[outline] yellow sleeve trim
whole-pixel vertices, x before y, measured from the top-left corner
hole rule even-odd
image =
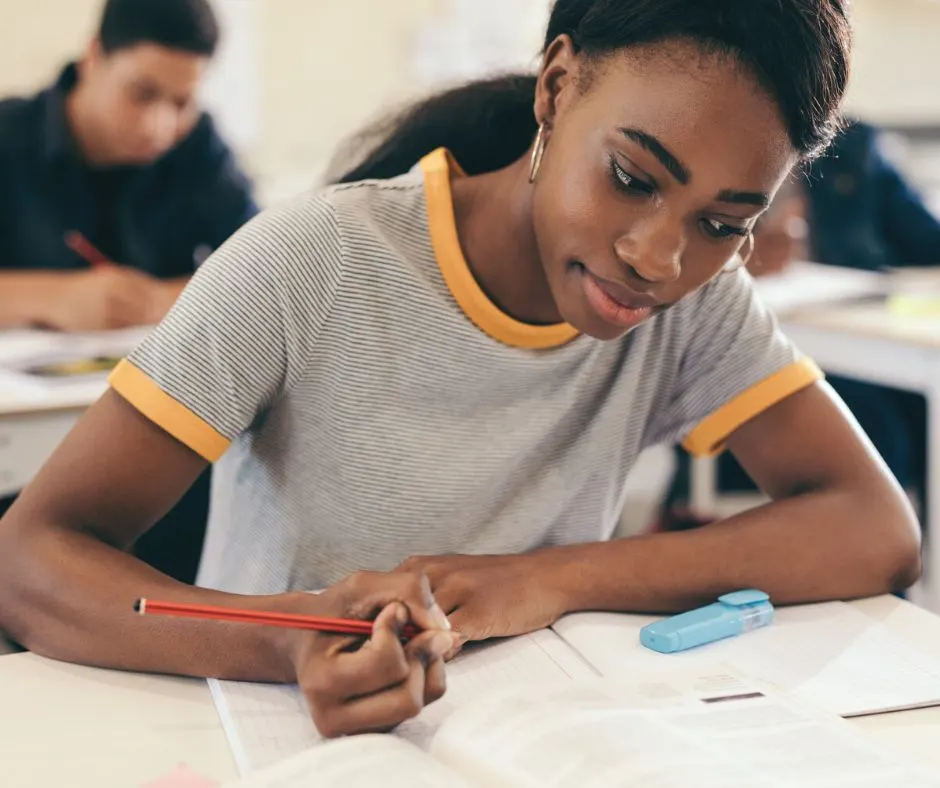
[[[440,147],[422,159],[421,166],[425,181],[429,228],[435,256],[442,275],[458,306],[477,327],[494,339],[507,345],[531,349],[547,349],[564,345],[578,336],[579,332],[569,324],[539,325],[526,324],[508,315],[492,302],[477,282],[463,254],[460,244],[454,214],[451,177],[464,177],[463,170],[446,149]]]
[[[824,378],[823,373],[811,359],[801,359],[779,370],[737,396],[704,419],[685,439],[682,446],[694,456],[713,456],[723,451],[728,436],[744,423],[794,393]]]
[[[110,386],[141,413],[172,436],[210,462],[215,462],[222,456],[230,445],[230,441],[208,424],[166,393],[147,375],[128,361],[122,360],[108,378]]]

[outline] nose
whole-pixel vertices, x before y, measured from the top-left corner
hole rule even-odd
[[[171,147],[176,137],[179,124],[179,114],[175,106],[167,102],[159,102],[150,108],[147,114],[144,129],[148,141],[153,148],[161,151]]]
[[[686,245],[685,234],[681,223],[664,215],[636,223],[627,231],[621,234],[614,243],[614,250],[618,260],[633,271],[642,280],[657,284],[666,284],[675,282],[680,276],[682,255]]]

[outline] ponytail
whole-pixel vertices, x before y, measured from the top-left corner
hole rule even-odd
[[[475,82],[445,91],[365,129],[343,145],[338,159],[342,160],[355,151],[368,151],[359,163],[331,181],[338,183],[389,178],[405,173],[427,154],[441,146],[449,149],[466,172],[471,175],[496,170],[508,165],[524,155],[531,144],[537,129],[533,107],[537,77],[530,75],[510,75]]]
[[[629,48],[677,37],[697,41],[706,51],[730,54],[748,69],[779,105],[794,148],[806,159],[821,154],[841,126],[840,106],[849,74],[851,33],[847,17],[847,0],[603,0],[554,0],[544,42],[543,54],[557,37],[567,35],[581,56],[598,59]],[[512,75],[476,82],[441,93],[357,134],[343,149],[358,163],[346,170],[334,182],[393,177],[407,172],[426,154],[439,147],[449,148],[468,175],[487,172],[509,165],[527,152],[537,130],[534,115],[535,75]]]

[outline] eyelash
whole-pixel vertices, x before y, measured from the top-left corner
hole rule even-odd
[[[613,180],[616,187],[627,194],[646,196],[651,196],[655,191],[655,186],[631,175],[624,170],[619,164],[613,156],[610,161]]]
[[[655,193],[655,186],[632,175],[622,168],[614,157],[610,158],[611,172],[615,187],[627,194],[635,196],[648,197]],[[704,219],[701,224],[705,232],[711,239],[722,240],[745,238],[750,230],[746,228],[734,226],[708,219]]]

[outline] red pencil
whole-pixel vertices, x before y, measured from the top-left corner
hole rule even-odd
[[[134,605],[135,611],[141,615],[159,615],[256,624],[317,631],[338,634],[369,636],[373,630],[373,621],[368,621],[271,612],[253,611],[215,606],[159,601],[140,598]],[[403,632],[405,638],[413,638],[420,631],[413,625],[406,625]]]
[[[76,231],[71,231],[65,234],[65,243],[73,251],[80,256],[93,267],[107,265],[111,263],[108,257],[87,240],[84,235]]]

